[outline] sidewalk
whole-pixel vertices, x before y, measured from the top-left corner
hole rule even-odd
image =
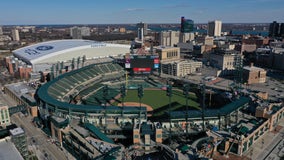
[[[246,152],[245,152],[244,156],[249,157],[254,160],[262,160],[266,158],[280,141],[283,139],[284,131],[284,119],[282,118],[276,127],[276,131],[270,131],[268,132],[256,141],[250,149]]]

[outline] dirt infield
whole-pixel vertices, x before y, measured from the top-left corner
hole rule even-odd
[[[124,106],[126,107],[133,106],[138,106],[139,108],[140,104],[140,103],[136,102],[124,102]],[[153,111],[153,108],[150,106],[146,104],[141,103],[141,105],[142,106],[147,108],[147,112],[149,112]],[[120,104],[119,102],[118,106],[122,106],[121,102]]]

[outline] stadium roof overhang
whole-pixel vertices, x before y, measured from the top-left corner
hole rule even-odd
[[[60,60],[62,61],[66,60],[70,60],[76,57],[85,55],[90,58],[91,57],[98,57],[112,53],[117,54],[117,52],[124,54],[129,52],[130,45],[111,44],[100,42],[88,40],[76,39],[67,39],[65,40],[57,40],[45,42],[40,43],[21,48],[13,51],[13,55],[18,58],[31,65],[36,63],[45,62],[48,60],[52,62]]]

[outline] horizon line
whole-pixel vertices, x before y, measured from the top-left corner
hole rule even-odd
[[[0,24],[0,26],[26,26],[24,25],[32,26],[49,25],[135,25],[141,22],[136,22],[138,23],[96,23],[98,24],[94,23],[93,24],[91,23],[65,23],[67,24],[61,23],[63,24],[57,23],[59,24],[54,23],[48,24],[49,23],[43,24]],[[269,24],[273,22],[222,22],[221,20],[222,24]],[[181,23],[144,23],[150,25],[167,24],[173,24],[177,25]],[[198,25],[203,24],[208,24],[208,22],[203,22],[205,23],[193,23]]]

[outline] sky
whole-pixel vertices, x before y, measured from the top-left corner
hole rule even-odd
[[[139,22],[149,23],[180,23],[180,17],[183,16],[188,19],[192,19],[196,23],[206,23],[212,20],[220,20],[224,23],[270,23],[273,21],[284,22],[284,0],[140,0],[142,1],[134,0],[45,0],[1,0],[0,5],[0,25],[20,25],[61,24],[135,24]]]

